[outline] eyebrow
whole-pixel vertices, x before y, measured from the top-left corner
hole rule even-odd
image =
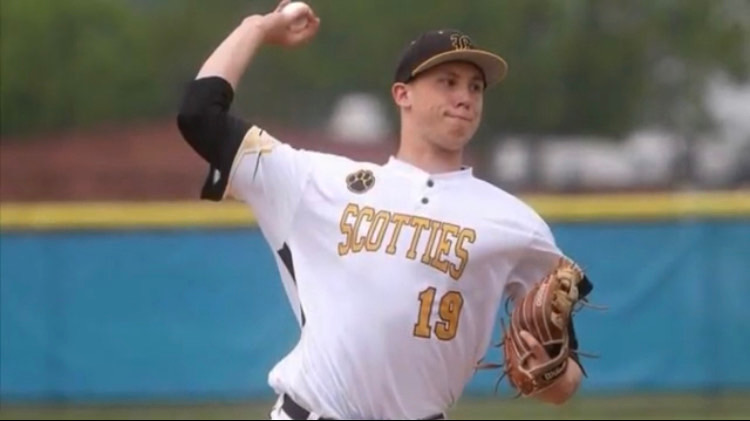
[[[460,77],[460,75],[454,71],[450,70],[442,70],[442,74],[458,78]],[[480,82],[484,80],[481,75],[475,74],[474,74],[471,79],[473,81],[480,81]]]

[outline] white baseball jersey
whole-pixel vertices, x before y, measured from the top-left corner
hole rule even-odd
[[[542,278],[562,256],[547,225],[535,212],[512,195],[474,177],[470,168],[444,174],[431,174],[393,157],[383,166],[326,154],[294,149],[255,126],[248,131],[235,158],[225,194],[249,204],[270,247],[274,250],[283,284],[302,329],[296,347],[271,370],[268,383],[278,393],[286,393],[309,410],[327,417],[346,419],[384,419],[423,418],[446,411],[457,401],[498,332],[493,330],[499,306],[511,286],[526,286]]]

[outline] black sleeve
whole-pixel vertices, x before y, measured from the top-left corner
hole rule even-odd
[[[191,81],[188,86],[177,116],[177,125],[183,138],[210,166],[209,171],[200,194],[201,199],[218,201],[222,199],[228,183],[233,161],[245,135],[252,125],[247,122],[228,113],[235,93],[231,85],[222,77],[208,77]]]
[[[570,318],[568,326],[568,332],[570,340],[570,349],[578,351],[579,347],[578,341],[576,336],[572,318]],[[580,357],[577,352],[571,352],[570,356],[581,368],[582,372],[585,374],[584,368],[580,360]]]
[[[579,298],[585,298],[593,289],[593,285],[590,281],[585,274],[579,286]],[[568,332],[570,340],[570,347],[572,350],[579,351],[579,343],[575,333],[572,316],[569,320],[568,328]],[[580,360],[580,357],[577,352],[572,352],[571,357],[580,367],[584,375],[586,375],[585,370]]]

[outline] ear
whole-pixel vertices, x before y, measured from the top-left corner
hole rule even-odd
[[[391,90],[392,96],[394,101],[398,107],[403,108],[411,108],[411,99],[412,93],[410,89],[406,84],[402,83],[394,83]]]

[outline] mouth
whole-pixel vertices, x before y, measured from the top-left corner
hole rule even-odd
[[[446,117],[450,118],[457,119],[468,122],[472,122],[473,120],[473,118],[469,116],[459,115],[454,114],[446,113]]]

